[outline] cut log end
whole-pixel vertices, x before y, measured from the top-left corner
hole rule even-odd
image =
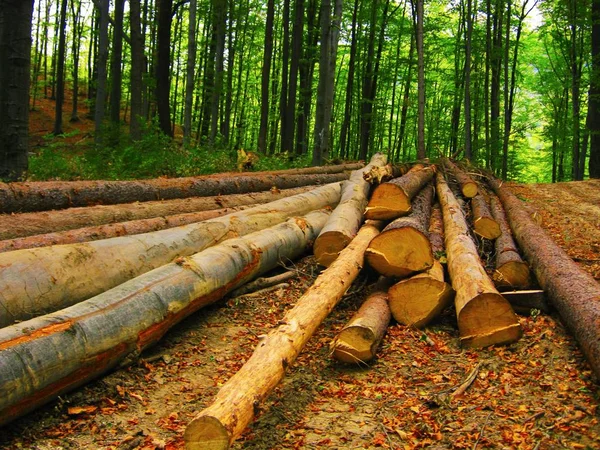
[[[380,185],[375,189],[367,206],[365,212],[365,219],[389,220],[409,214],[411,210],[411,203],[410,199],[400,187],[390,183],[385,183]]]
[[[473,198],[478,192],[478,187],[476,183],[474,182],[468,182],[462,186],[461,190],[465,198]]]
[[[320,265],[327,267],[336,259],[341,251],[350,243],[351,239],[343,233],[338,231],[330,231],[332,232],[327,232],[320,235],[315,242],[313,250],[317,261]]]
[[[497,222],[491,218],[485,217],[480,217],[474,221],[474,229],[475,233],[484,238],[491,240],[495,240],[501,235],[501,231],[499,226]]]
[[[530,276],[530,272],[528,264],[522,261],[510,261],[495,269],[493,279],[497,287],[509,287],[522,289],[530,286],[531,282]]]
[[[332,346],[334,359],[346,363],[361,363],[371,360],[375,355],[376,348],[373,348],[375,337],[371,329],[361,326],[352,326],[346,328],[340,332]]]
[[[227,430],[219,420],[210,416],[201,416],[196,418],[187,426],[184,434],[185,448],[188,450],[227,450],[230,446],[231,439]]]
[[[382,233],[372,241],[366,252],[366,258],[369,264],[381,275],[388,276],[405,277],[413,273],[429,269],[433,263],[433,256],[430,243],[428,239],[424,234],[412,227],[403,227]]]
[[[461,336],[460,341],[463,346],[473,348],[480,348],[495,345],[509,344],[518,340],[523,335],[519,322],[508,301],[498,293],[484,293],[474,298],[466,304],[458,317]]]

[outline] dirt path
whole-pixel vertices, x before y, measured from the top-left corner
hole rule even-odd
[[[329,341],[358,307],[367,293],[365,276],[356,282],[352,294],[343,300],[311,340],[282,383],[264,404],[259,418],[234,445],[234,449],[322,449],[388,448],[399,449],[513,448],[517,449],[600,448],[598,386],[575,344],[555,316],[532,315],[520,318],[525,337],[514,345],[477,351],[460,349],[453,310],[448,310],[439,321],[422,332],[392,323],[376,361],[365,367],[342,366],[329,358]],[[270,330],[313,281],[318,269],[310,256],[297,264],[298,276],[288,289],[259,297],[228,299],[185,320],[131,367],[118,370],[16,421],[0,432],[0,447],[34,449],[129,449],[182,448],[181,432],[197,411],[208,405],[220,386],[245,362],[262,334]],[[591,182],[548,186],[513,186],[516,193],[541,212],[545,225],[572,256],[592,262],[579,262],[598,276],[597,261],[600,257],[600,184]],[[479,363],[476,379],[463,395],[453,399],[449,395]]]

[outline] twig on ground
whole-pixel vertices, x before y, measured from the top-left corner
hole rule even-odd
[[[472,450],[476,450],[477,447],[479,442],[482,437],[486,426],[492,413],[491,410],[486,417],[486,418],[480,431],[477,439],[474,445]],[[476,368],[480,367],[479,366],[479,364],[478,364]]]
[[[478,373],[481,363],[478,363],[468,375],[464,382],[451,394],[451,397],[454,398],[464,393],[474,381]]]
[[[234,297],[233,298],[234,300],[242,298],[252,298],[259,297],[270,292],[282,289],[288,288],[290,285],[287,283],[279,283],[279,284],[272,286],[267,287],[256,291],[247,293]]]
[[[238,297],[245,294],[257,291],[263,288],[265,288],[282,283],[291,279],[297,276],[297,271],[290,270],[283,273],[270,277],[260,277],[246,284],[235,290],[231,293],[231,297]]]

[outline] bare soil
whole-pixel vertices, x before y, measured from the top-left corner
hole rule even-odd
[[[356,367],[337,363],[330,357],[329,342],[364,300],[372,280],[365,273],[328,318],[290,369],[283,383],[268,397],[257,419],[232,447],[236,449],[339,449],[344,448],[439,449],[600,449],[600,430],[598,404],[599,386],[572,337],[566,332],[556,314],[520,316],[524,336],[517,344],[480,350],[460,349],[454,311],[449,308],[437,322],[421,332],[392,322],[375,361]],[[183,447],[182,432],[195,414],[209,404],[221,385],[243,365],[262,335],[268,332],[311,284],[319,269],[310,255],[294,265],[298,273],[288,288],[257,297],[227,298],[215,306],[200,311],[172,329],[161,342],[128,367],[118,369],[0,429],[0,449],[177,449]],[[543,216],[543,225],[580,265],[600,280],[600,180],[549,185],[511,185],[512,190]],[[450,395],[476,368],[476,379],[461,396]]]

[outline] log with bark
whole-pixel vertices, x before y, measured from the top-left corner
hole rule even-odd
[[[369,169],[364,171],[363,176],[364,180],[373,185],[377,185],[390,180],[401,176],[407,173],[411,166],[407,164],[393,164],[389,163],[382,166],[374,166]]]
[[[392,278],[380,277],[373,290],[356,313],[336,336],[331,344],[332,356],[339,361],[347,363],[364,363],[374,358],[380,343],[388,327],[391,317],[387,291],[392,283]]]
[[[455,291],[455,304],[461,344],[471,347],[484,347],[489,345],[510,343],[519,339],[522,332],[518,320],[508,301],[502,297],[485,271],[479,258],[476,246],[472,239],[464,216],[454,196],[442,175],[438,173],[436,185],[444,219],[445,240],[449,274]]]
[[[511,229],[507,222],[506,216],[500,200],[493,194],[490,199],[491,212],[501,231],[501,235],[495,240],[495,270],[493,276],[493,280],[499,288],[523,289],[530,286],[531,282],[529,266],[521,257],[517,246],[513,239]]]
[[[294,259],[302,254],[316,237],[330,214],[322,210],[312,212],[303,217],[290,219],[286,222],[242,238],[233,239],[154,270],[90,299],[63,310],[0,329],[0,425],[10,421],[102,374],[127,358],[134,359],[146,348],[158,341],[170,327],[199,309],[223,297],[227,292],[276,266],[282,258]]]
[[[500,236],[501,232],[499,225],[492,215],[485,196],[481,193],[479,193],[472,198],[471,199],[471,205],[473,225],[473,229],[476,234],[486,239],[492,240],[496,239]]]
[[[334,183],[300,194],[258,206],[236,213],[202,222],[140,235],[119,237],[79,244],[72,244],[13,251],[0,254],[0,312],[0,327],[63,308],[89,298],[150,270],[173,261],[176,257],[190,255],[226,239],[247,234],[281,222],[292,216],[304,214],[315,209],[336,205],[340,198],[340,183]]]
[[[363,175],[375,168],[383,167],[387,161],[387,156],[377,153],[372,158],[369,164],[363,169],[353,171],[349,179],[342,184],[342,191],[340,203],[336,207],[315,243],[314,248],[314,254],[318,263],[326,267],[330,265],[337,257],[340,251],[344,249],[355,236],[363,221],[371,185],[364,179]]]
[[[0,183],[0,212],[6,213],[40,211],[54,209],[60,209],[77,206],[88,206],[100,204],[111,204],[202,196],[208,196],[265,191],[274,187],[281,189],[310,185],[330,183],[347,179],[349,175],[345,172],[328,174],[274,174],[266,172],[253,174],[222,174],[199,177],[168,179],[158,179],[134,181],[94,181],[48,182]]]
[[[579,267],[528,214],[522,207],[521,202],[507,187],[501,185],[500,181],[489,178],[488,182],[503,204],[513,234],[537,278],[540,285],[548,295],[551,303],[557,310],[568,329],[573,333],[590,365],[598,378],[600,378],[600,311],[600,284],[588,273]]]
[[[121,222],[226,208],[265,203],[312,190],[315,186],[302,187],[281,190],[275,189],[262,192],[213,196],[207,197],[193,197],[182,199],[127,203],[112,205],[102,205],[38,212],[0,215],[0,240],[5,240],[28,236]]]
[[[460,168],[449,159],[444,157],[441,161],[443,167],[451,173],[459,184],[461,188],[462,195],[466,198],[472,198],[476,196],[478,192],[478,186],[476,182],[467,174]]]
[[[417,272],[429,269],[433,263],[433,255],[428,235],[428,229],[431,213],[431,205],[433,197],[433,186],[428,183],[415,198],[412,204],[412,211],[409,216],[399,218],[390,223],[369,245],[366,252],[366,258],[369,265],[382,275],[390,277],[405,277]]]
[[[539,289],[532,289],[528,290],[519,290],[502,292],[503,297],[507,299],[517,314],[530,315],[533,310],[537,310],[543,313],[550,313],[551,309],[547,301],[544,291]]]
[[[315,331],[340,300],[362,268],[364,252],[371,239],[378,234],[381,223],[366,222],[352,242],[326,270],[321,273],[315,282],[281,320],[282,325],[274,329],[263,339],[249,359],[236,374],[223,385],[210,406],[199,413],[187,426],[184,436],[187,449],[227,449],[253,419],[261,403],[282,379],[286,370],[295,360]]]
[[[433,177],[435,169],[434,166],[425,166],[421,164],[417,164],[404,175],[381,184],[375,188],[370,199],[365,211],[365,217],[369,219],[388,220],[409,214],[411,210],[411,200]]]
[[[393,316],[396,321],[402,324],[419,328],[426,326],[449,305],[454,295],[454,291],[444,278],[444,268],[440,261],[444,256],[444,244],[443,219],[439,203],[436,203],[432,209],[431,219],[429,227],[429,239],[431,243],[432,251],[435,259],[431,268],[422,273],[401,281],[389,288],[388,295],[389,305]]]

